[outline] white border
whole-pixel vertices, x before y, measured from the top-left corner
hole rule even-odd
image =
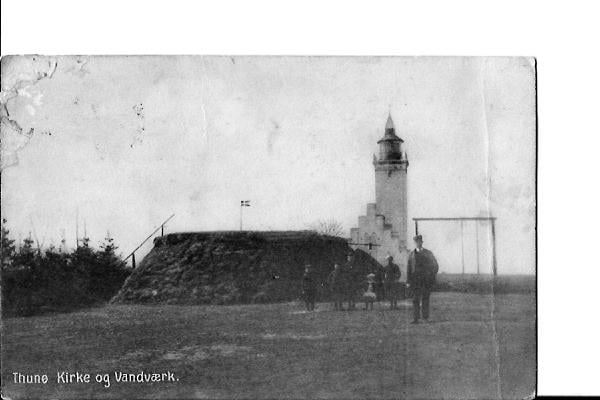
[[[108,0],[95,2],[56,0],[49,1],[2,0],[1,54],[212,54],[447,55],[517,55],[534,56],[538,58],[539,149],[539,248],[539,394],[600,394],[597,361],[600,357],[597,287],[600,283],[600,265],[596,257],[600,201],[598,191],[598,156],[600,148],[598,125],[598,103],[600,62],[598,49],[598,11],[593,2],[571,1],[560,6],[546,2],[505,1],[499,2],[465,1],[428,1],[404,3],[387,1],[351,2],[304,1],[300,2],[265,1],[224,1],[209,3],[173,0],[163,2]]]

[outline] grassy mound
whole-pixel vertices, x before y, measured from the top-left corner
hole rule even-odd
[[[320,235],[312,231],[226,232],[178,233],[155,239],[154,247],[127,280],[122,288],[112,301],[122,303],[210,304],[261,303],[287,301],[300,297],[300,282],[305,263],[311,264],[320,282],[324,283],[335,262],[343,264],[350,249],[345,239],[336,237]],[[365,269],[365,276],[370,268],[382,268],[379,264],[367,254],[359,250],[355,252],[357,263]],[[321,299],[327,299],[327,291],[323,285],[320,291]]]

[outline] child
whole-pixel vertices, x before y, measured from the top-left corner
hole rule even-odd
[[[316,277],[314,276],[310,263],[305,266],[305,271],[302,280],[302,293],[305,303],[307,311],[313,311],[315,308],[315,304],[317,292],[317,284]]]
[[[375,294],[373,289],[373,285],[375,281],[375,274],[371,273],[367,275],[367,281],[368,285],[367,289],[363,295],[363,298],[365,302],[365,310],[369,310],[369,307],[372,311],[373,309],[373,304],[376,300],[376,294]]]

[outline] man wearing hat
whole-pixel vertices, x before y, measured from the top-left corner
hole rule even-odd
[[[397,264],[393,263],[393,257],[389,254],[386,259],[387,263],[384,267],[384,290],[385,296],[390,302],[390,309],[397,309],[397,302],[400,295],[400,283],[399,281],[401,274],[400,268]]]
[[[413,293],[413,324],[418,323],[421,316],[427,322],[429,315],[429,299],[430,293],[435,284],[435,279],[439,269],[438,264],[433,254],[430,250],[423,248],[423,239],[421,235],[413,237],[416,247],[409,255],[407,274],[407,282]]]

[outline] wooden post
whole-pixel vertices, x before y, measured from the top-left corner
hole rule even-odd
[[[461,224],[460,222],[461,228],[461,258],[462,270],[462,274],[466,273],[465,272],[465,268],[464,251],[464,221],[461,220]]]
[[[132,253],[132,269],[135,269],[136,267],[135,253]]]
[[[164,236],[164,225],[165,224],[161,225],[161,237]]]
[[[415,235],[418,235],[419,234],[418,227],[418,220],[415,220]]]
[[[492,257],[493,263],[493,275],[496,276],[497,274],[497,268],[496,249],[495,228],[495,220],[492,219],[491,222],[492,243],[493,251]]]

